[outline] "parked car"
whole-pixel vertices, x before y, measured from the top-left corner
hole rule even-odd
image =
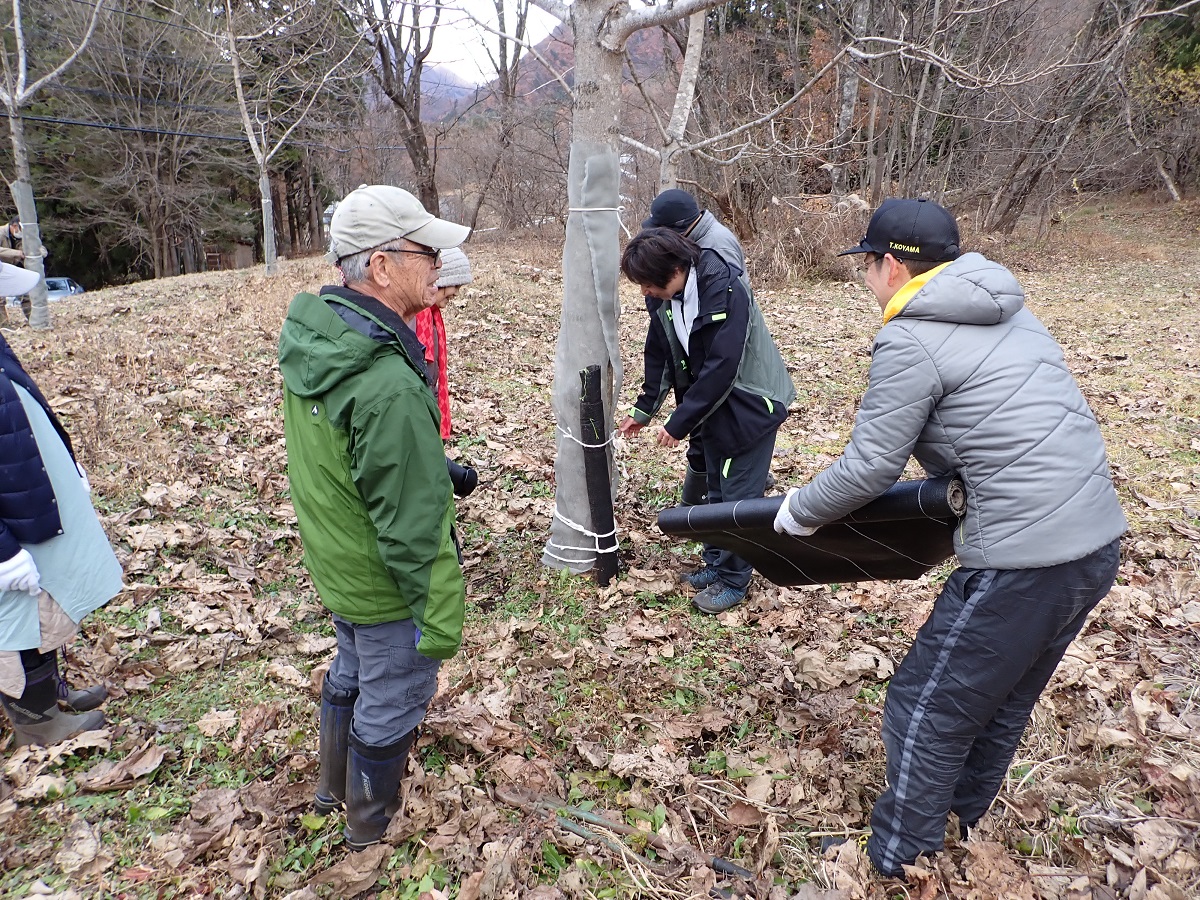
[[[72,279],[63,277],[46,277],[47,298],[52,301],[65,299],[73,295],[81,294],[85,292],[84,288]]]

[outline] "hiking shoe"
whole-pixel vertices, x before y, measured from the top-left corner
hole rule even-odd
[[[719,576],[716,570],[710,566],[680,575],[681,582],[696,591],[700,591],[718,582]]]
[[[827,835],[820,838],[820,853],[823,858],[826,852],[832,848],[841,846],[852,839],[847,835]]]
[[[705,613],[716,614],[729,610],[743,601],[747,594],[747,589],[737,589],[726,585],[719,580],[695,594],[692,601],[694,606]]]

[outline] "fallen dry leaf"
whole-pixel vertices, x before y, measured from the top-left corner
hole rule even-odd
[[[348,898],[354,897],[371,889],[384,869],[394,849],[390,844],[377,844],[359,852],[350,852],[342,860],[317,875],[311,880],[311,884],[330,885],[335,896]]]
[[[169,755],[169,748],[160,746],[150,741],[118,761],[103,760],[78,779],[78,783],[81,789],[96,792],[125,789],[133,785],[138,778],[144,777],[154,772]]]
[[[197,729],[205,736],[212,737],[220,733],[225,732],[237,726],[239,721],[236,710],[220,710],[212,709],[196,721]]]

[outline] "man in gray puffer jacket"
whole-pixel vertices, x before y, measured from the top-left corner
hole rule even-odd
[[[1120,537],[1128,527],[1114,490],[1098,425],[1067,368],[1061,348],[1024,304],[1022,289],[1010,271],[976,253],[960,255],[958,226],[947,210],[924,200],[888,200],[875,212],[862,243],[844,253],[864,255],[864,279],[885,312],[873,349],[869,381],[849,444],[840,458],[803,488],[791,488],[775,522],[777,530],[801,536],[852,511],[893,486],[911,454],[932,477],[957,473],[967,490],[967,511],[954,537],[960,567],[951,575],[888,688],[883,723],[888,785],[873,809],[867,853],[881,874],[898,875],[921,854],[941,850],[949,811],[957,814],[964,835],[988,809],[998,792],[1038,698],[1087,616],[1116,580]]]

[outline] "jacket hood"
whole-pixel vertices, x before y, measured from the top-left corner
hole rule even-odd
[[[991,325],[1006,321],[1024,307],[1024,293],[1016,278],[1004,267],[977,253],[969,253],[962,256],[934,275],[912,298],[898,314],[897,318],[930,320],[958,324]]]
[[[281,331],[279,355],[280,370],[287,388],[300,397],[322,396],[347,378],[365,371],[378,356],[395,352],[395,346],[379,342],[353,329],[343,321],[324,299],[309,293],[301,293],[293,299]],[[338,296],[336,301],[350,305],[345,298]]]
[[[715,216],[707,210],[702,212],[695,224],[687,235],[689,239],[698,244],[707,236],[713,225],[716,221]]]

